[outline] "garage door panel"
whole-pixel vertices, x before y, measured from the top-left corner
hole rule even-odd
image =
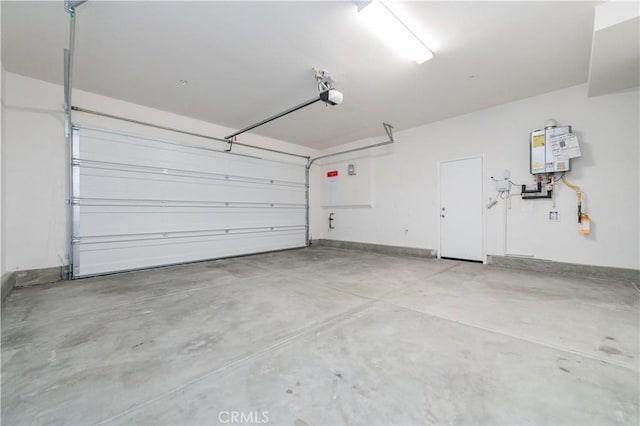
[[[263,159],[240,155],[230,155],[211,150],[187,146],[170,142],[166,142],[112,133],[83,129],[82,149],[82,160],[145,167],[155,167],[198,172],[212,172],[211,162],[216,161],[215,173],[226,175],[233,175],[243,170],[243,176],[296,182],[304,184],[304,175],[300,175],[298,165],[280,161],[270,160],[266,163]],[[279,167],[272,167],[277,163]]]
[[[86,236],[143,233],[154,233],[188,231],[230,229],[258,227],[287,226],[294,224],[300,226],[305,226],[304,218],[301,214],[305,208],[289,209],[261,208],[263,209],[207,208],[171,207],[167,208],[147,207],[117,207],[81,206],[82,221],[80,225],[80,234]]]
[[[75,129],[74,133],[73,184],[73,273],[76,277],[292,248],[306,246],[306,202],[305,165],[242,156],[196,147],[97,130]]]
[[[294,229],[286,231],[269,231],[232,235],[169,238],[162,240],[142,240],[107,243],[85,243],[80,248],[80,255],[83,261],[78,270],[78,276],[84,276],[101,274],[112,271],[122,271],[203,260],[202,253],[207,253],[207,259],[213,259],[267,251],[288,249],[304,246],[305,242],[303,229]]]
[[[136,172],[92,169],[86,170],[80,167],[80,191],[85,194],[91,194],[92,198],[106,199],[145,200],[183,200],[237,202],[247,201],[254,202],[283,203],[304,203],[304,185],[236,181],[144,173]]]

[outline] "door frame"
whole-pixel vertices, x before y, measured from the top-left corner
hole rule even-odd
[[[438,160],[437,165],[437,195],[436,218],[438,224],[437,228],[438,240],[437,258],[441,260],[441,251],[442,239],[440,210],[441,208],[441,165],[444,163],[475,159],[480,159],[482,164],[482,191],[481,198],[483,201],[481,206],[482,216],[482,263],[487,265],[486,234],[486,209],[484,204],[486,188],[485,187],[486,167],[485,154],[475,155],[455,158],[446,160]]]

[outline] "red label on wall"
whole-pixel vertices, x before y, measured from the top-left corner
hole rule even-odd
[[[332,171],[327,172],[327,177],[334,177],[338,176],[338,171],[336,170]]]

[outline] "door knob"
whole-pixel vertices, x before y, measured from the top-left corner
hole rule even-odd
[[[442,216],[440,217],[445,218],[445,215],[443,214],[440,215]]]

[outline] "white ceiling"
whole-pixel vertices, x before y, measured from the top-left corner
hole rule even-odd
[[[397,57],[358,21],[356,2],[103,2],[92,0],[78,8],[75,67],[73,84],[76,88],[236,128],[244,127],[318,95],[311,67],[327,68],[337,80],[336,88],[344,93],[344,104],[331,108],[319,103],[254,130],[259,134],[317,148],[322,148],[366,137],[385,135],[381,123],[389,122],[399,130],[577,84],[587,81],[593,26],[594,2],[404,2],[397,5],[424,29],[435,58],[421,65]],[[5,70],[56,83],[62,84],[62,49],[68,45],[69,20],[61,2],[2,2],[2,59]],[[180,86],[179,79],[189,80],[188,86]]]
[[[630,2],[616,1],[602,4],[595,7],[594,28],[590,67],[588,92],[589,96],[596,96],[639,86],[640,82],[640,2]]]

